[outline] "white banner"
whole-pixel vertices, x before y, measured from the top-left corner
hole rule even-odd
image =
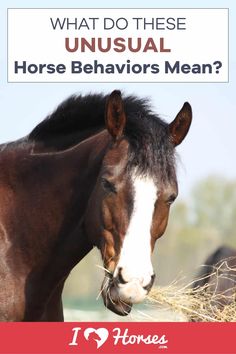
[[[8,9],[8,82],[14,82],[228,82],[228,9],[158,9]]]

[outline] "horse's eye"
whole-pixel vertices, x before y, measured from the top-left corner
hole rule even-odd
[[[104,178],[102,178],[102,185],[105,191],[109,192],[110,193],[117,193],[117,191],[115,185],[111,182]]]
[[[175,194],[171,194],[173,195],[170,195],[166,202],[167,204],[171,205],[175,200],[177,196]]]

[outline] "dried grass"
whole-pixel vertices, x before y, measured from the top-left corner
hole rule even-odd
[[[211,274],[196,280],[201,283],[203,279],[206,283],[205,285],[193,287],[194,282],[181,286],[179,285],[180,281],[176,281],[168,286],[154,288],[150,293],[148,297],[148,301],[157,306],[163,309],[170,310],[178,313],[184,315],[187,321],[221,322],[231,322],[236,321],[236,268],[230,268],[226,260],[213,269]],[[227,287],[223,289],[223,285]]]

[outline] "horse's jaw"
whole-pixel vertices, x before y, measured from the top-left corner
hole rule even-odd
[[[106,278],[105,278],[102,285],[102,296],[104,304],[107,308],[116,314],[122,316],[126,316],[130,313],[132,308],[132,304],[124,301],[119,298],[118,294],[117,287],[113,279],[106,280],[108,279]]]

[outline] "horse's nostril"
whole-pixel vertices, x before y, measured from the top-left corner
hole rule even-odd
[[[147,285],[143,287],[143,289],[149,292],[153,285],[155,279],[155,275],[154,273],[151,277],[151,281]]]
[[[124,284],[128,283],[129,282],[125,281],[122,275],[122,269],[121,266],[118,270],[118,272],[117,279],[119,283]]]

